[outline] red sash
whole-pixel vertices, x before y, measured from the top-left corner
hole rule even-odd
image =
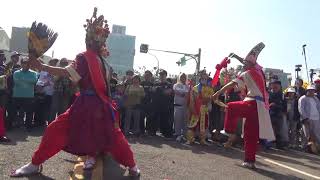
[[[254,80],[261,93],[263,96],[266,107],[267,109],[269,105],[269,99],[268,94],[266,90],[265,81],[265,79],[262,73],[264,72],[258,72],[258,70],[254,69],[249,69],[248,72],[253,80]]]
[[[117,107],[116,106],[115,102],[111,102],[113,101],[106,95],[107,89],[106,80],[105,82],[104,76],[105,76],[102,70],[103,67],[101,65],[103,64],[99,63],[98,55],[95,52],[91,50],[87,50],[84,54],[86,60],[88,65],[90,74],[94,88],[98,96],[102,101],[111,107],[112,115],[113,120],[117,119],[118,120],[119,115],[115,107]]]

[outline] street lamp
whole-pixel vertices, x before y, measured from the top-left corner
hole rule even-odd
[[[302,65],[300,63],[299,65],[295,65],[296,79],[300,78],[299,77],[299,73],[301,70]]]
[[[157,75],[158,77],[159,67],[159,59],[153,54],[149,52],[149,45],[147,44],[141,44],[140,47],[140,53],[144,53],[148,54],[152,56],[156,59],[157,63],[156,77]]]

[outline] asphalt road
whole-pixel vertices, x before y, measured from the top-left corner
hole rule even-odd
[[[211,143],[207,146],[203,146],[196,144],[192,146],[178,143],[173,140],[167,140],[161,137],[145,137],[141,138],[129,138],[129,141],[135,154],[135,157],[142,172],[140,179],[157,180],[202,180],[225,179],[229,180],[272,179],[320,179],[320,156],[313,155],[295,151],[283,151],[271,150],[268,152],[259,152],[257,160],[257,170],[248,170],[240,166],[243,155],[242,150],[238,148],[226,149],[219,144]],[[31,133],[27,133],[21,129],[17,129],[8,133],[8,135],[14,142],[7,144],[0,144],[0,180],[10,179],[8,175],[12,169],[16,168],[30,161],[32,153],[40,142],[43,129],[37,129]],[[81,176],[75,177],[77,164],[81,164],[76,156],[62,152],[48,160],[44,165],[43,174],[30,177],[20,178],[21,179],[39,180],[46,179],[56,179],[60,180],[67,179],[80,179]],[[99,163],[94,171],[80,171],[85,179],[122,180],[131,179],[128,175],[128,171],[113,161],[109,156],[99,158]]]

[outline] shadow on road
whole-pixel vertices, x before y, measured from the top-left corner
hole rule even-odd
[[[123,168],[110,157],[112,156],[105,156],[103,164],[104,164],[104,168],[103,175],[104,179],[108,179],[125,180],[138,180],[141,178],[139,177],[135,177],[135,178],[128,176],[127,171],[127,170]]]
[[[268,177],[272,179],[294,180],[304,180],[301,178],[299,178],[293,175],[288,175],[280,174],[276,172],[272,171],[269,171],[265,169],[263,169],[259,168],[253,171],[263,176]],[[263,164],[261,163],[258,164],[263,166],[265,165],[261,165]],[[266,166],[268,166],[267,164]]]
[[[42,174],[38,174],[40,175],[35,175],[27,177],[25,177],[29,180],[55,180],[53,178],[46,176]]]
[[[39,137],[43,135],[45,128],[34,128],[31,132],[27,132],[26,130],[20,128],[16,128],[16,129],[11,130],[7,132],[7,136],[11,139],[11,142],[7,143],[2,143],[2,145],[17,145],[18,142],[26,142],[28,137],[28,136],[35,137]]]

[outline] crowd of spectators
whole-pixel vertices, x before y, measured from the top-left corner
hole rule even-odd
[[[156,136],[159,131],[164,138],[174,138],[180,142],[185,140],[188,122],[188,98],[191,86],[197,84],[195,80],[188,79],[187,75],[182,73],[175,79],[167,78],[168,72],[161,69],[158,76],[153,75],[151,71],[145,71],[143,75],[136,75],[130,69],[122,79],[112,72],[110,83],[109,81],[111,98],[117,102],[121,121],[121,128],[126,136]],[[6,81],[0,80],[0,104],[5,110],[6,127],[8,130],[19,127],[23,127],[28,131],[32,131],[33,128],[46,126],[71,105],[78,88],[66,77],[54,77],[47,72],[37,72],[30,69],[26,58],[21,58],[19,53],[13,52],[8,63],[1,55],[0,68],[0,76],[5,76]],[[320,137],[320,81],[318,80],[311,84],[305,89],[301,79],[297,79],[294,87],[290,87],[284,92],[280,80],[274,79],[268,84],[269,99],[271,120],[276,139],[274,143],[261,140],[264,147],[269,148],[273,146],[278,149],[299,148],[315,153],[319,151]],[[229,147],[241,141],[242,129],[242,121],[239,121],[237,134],[230,137],[225,141],[225,137],[219,132],[223,129],[225,108],[212,102],[210,106],[209,119],[209,127],[206,137],[207,141],[225,142],[225,147]],[[235,89],[221,96],[220,100],[226,103],[243,99],[243,92],[239,89]],[[65,67],[69,64],[66,58],[49,60],[49,65]],[[211,88],[216,91],[224,84],[219,82],[217,86]]]

